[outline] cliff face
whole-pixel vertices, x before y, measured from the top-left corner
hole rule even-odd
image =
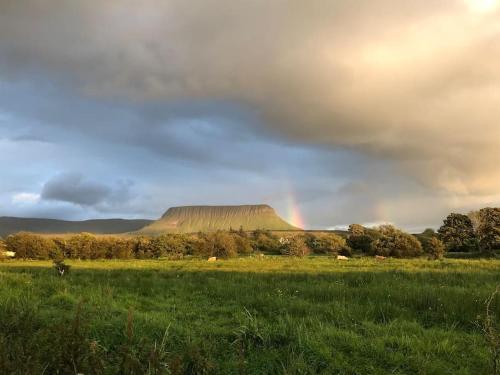
[[[278,216],[272,207],[265,205],[242,205],[238,206],[195,206],[173,207],[167,210],[161,219],[142,229],[139,233],[148,234],[171,233],[191,233],[201,231],[230,230],[230,228],[237,229],[241,227],[245,230],[265,229],[272,230],[291,230],[298,229],[289,224]]]

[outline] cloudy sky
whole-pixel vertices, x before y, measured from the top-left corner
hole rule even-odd
[[[483,206],[500,205],[500,8],[496,0],[331,0],[327,1],[279,0],[140,0],[0,0],[0,215],[73,219],[118,217],[157,218],[171,205],[269,203],[286,219],[299,212],[306,228],[336,227],[353,222],[366,223],[391,222],[411,230],[438,225],[449,211],[465,212]]]

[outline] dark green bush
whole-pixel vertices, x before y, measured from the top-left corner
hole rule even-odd
[[[493,255],[500,250],[500,208],[484,208],[479,211],[479,224],[477,228],[477,236],[480,248],[482,252],[488,255]]]
[[[305,235],[305,240],[307,245],[314,253],[319,254],[323,254],[336,255],[342,253],[340,252],[346,253],[346,252],[350,253],[346,241],[343,237],[335,234],[315,234],[309,233]]]
[[[371,244],[380,237],[380,233],[376,230],[364,227],[358,224],[351,224],[348,229],[347,245],[352,249],[360,251],[364,253],[369,253],[371,250]]]
[[[377,230],[379,233],[379,238],[371,243],[371,251],[373,255],[390,256],[400,258],[406,258],[420,256],[423,252],[422,246],[415,236],[404,232],[391,225],[382,225]]]
[[[466,215],[450,213],[444,221],[442,226],[439,228],[438,232],[440,240],[444,243],[449,251],[453,251],[464,252],[477,250],[477,243],[471,219]]]
[[[418,239],[422,246],[424,252],[426,253],[430,253],[430,242],[432,238],[437,238],[438,234],[431,228],[426,228],[422,233],[416,234],[415,233],[415,237]]]

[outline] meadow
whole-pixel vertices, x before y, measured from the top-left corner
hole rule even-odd
[[[8,260],[0,263],[0,374],[212,374],[488,374],[493,373],[492,356],[481,326],[485,313],[485,302],[500,282],[500,260],[473,260],[445,259],[440,261],[358,258],[343,262],[326,256],[300,258],[267,256],[260,257],[239,257],[210,263],[203,259],[165,260],[121,260],[67,261],[71,266],[70,273],[62,277],[57,275],[50,261]],[[497,297],[492,306],[493,317],[500,318],[500,301]]]

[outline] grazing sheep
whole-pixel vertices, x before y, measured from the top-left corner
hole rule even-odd
[[[218,259],[215,257],[209,257],[208,260],[208,262],[214,262]]]
[[[337,255],[337,258],[335,259],[340,260],[348,260],[349,258],[345,256],[341,255]]]
[[[17,253],[10,251],[6,251],[2,253],[4,254],[3,255],[6,257],[12,258],[16,256],[14,255]]]
[[[386,258],[385,256],[375,255],[375,259],[378,260],[385,260]]]

